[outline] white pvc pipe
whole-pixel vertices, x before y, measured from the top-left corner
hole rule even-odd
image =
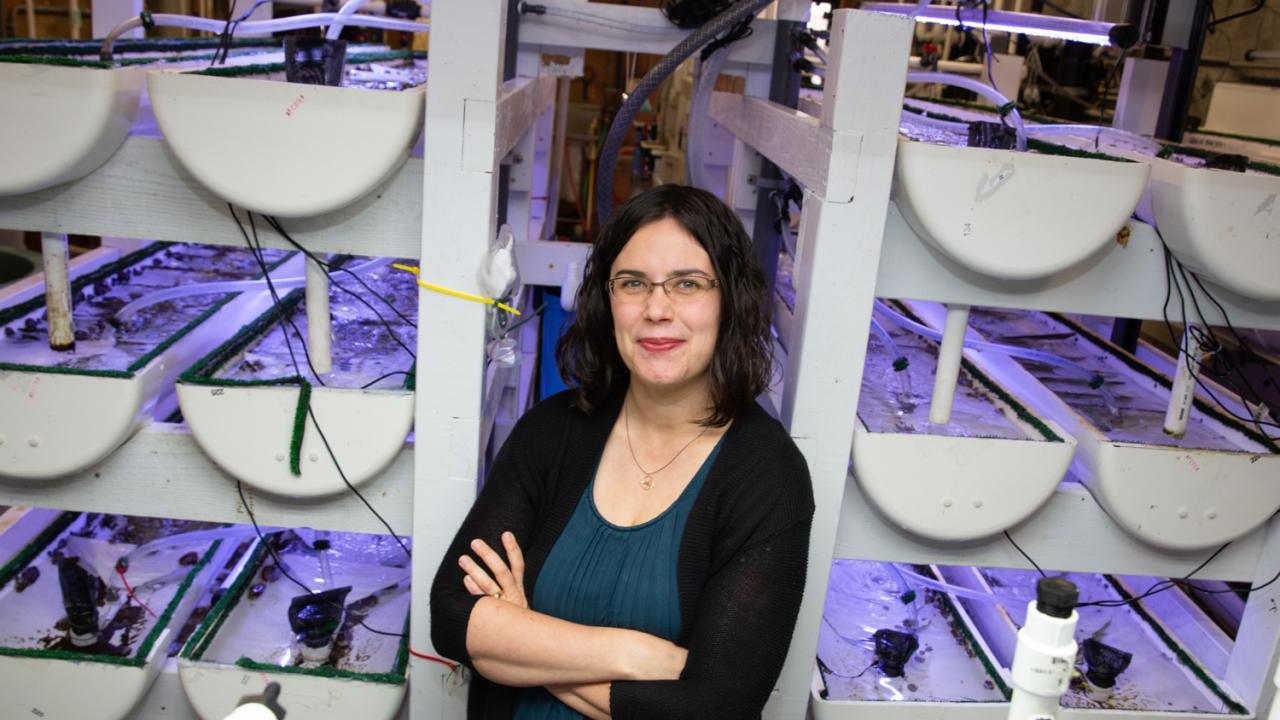
[[[335,40],[339,39],[343,27],[347,25],[348,21],[360,8],[366,4],[368,0],[347,0],[341,7],[338,12],[338,18],[328,27],[325,37],[328,40]]]
[[[257,34],[268,34],[330,25],[339,18],[339,13],[315,13],[265,21],[249,21],[235,25],[236,30]],[[429,24],[393,18],[367,15],[359,15],[345,20],[346,25],[413,33],[429,31]],[[151,15],[153,25],[159,27],[179,27],[221,34],[227,26],[225,21],[173,14],[161,14]],[[122,22],[112,29],[103,42],[101,56],[104,61],[110,61],[115,40],[123,33],[143,25],[141,17],[133,17]]]
[[[1007,105],[1010,101],[996,89],[984,83],[962,76],[938,72],[908,72],[905,80],[909,83],[936,83],[956,86],[976,93],[999,107]],[[1023,121],[1015,106],[1007,114],[1011,121],[1017,134],[1019,150],[1026,150],[1026,129]]]
[[[1077,610],[1072,610],[1067,618],[1054,617],[1039,611],[1037,600],[1028,602],[1025,624],[1018,632],[1010,676],[1014,687],[1007,715],[1008,720],[1052,720],[1057,717],[1061,697],[1068,687],[1078,648],[1074,635],[1079,617]]]
[[[912,56],[909,60],[909,68],[915,70],[927,67],[935,67],[939,71],[947,73],[980,76],[985,74],[986,70],[984,66],[978,63],[968,63],[955,61],[941,60],[937,62],[936,66],[924,66],[922,57]]]
[[[1203,352],[1193,337],[1189,325],[1183,335],[1176,365],[1175,374],[1172,383],[1170,400],[1167,409],[1163,429],[1166,434],[1176,438],[1184,437],[1187,428],[1197,382],[1197,372],[1203,358]]]
[[[332,371],[331,320],[329,297],[330,281],[326,270],[309,257],[305,262],[306,268],[306,279],[305,302],[308,325],[308,353],[311,365],[317,374],[324,374]]]
[[[72,301],[68,268],[69,256],[67,235],[46,233],[42,237],[42,248],[49,344],[53,351],[69,351],[74,349],[75,341],[72,317]]]
[[[955,390],[960,369],[970,308],[966,305],[948,305],[943,335],[939,348],[938,359],[929,415],[931,423],[946,424],[950,420]]]

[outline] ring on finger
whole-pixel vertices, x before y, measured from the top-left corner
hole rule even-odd
[[[503,591],[499,590],[492,593],[490,596],[497,600],[502,600],[504,595]]]

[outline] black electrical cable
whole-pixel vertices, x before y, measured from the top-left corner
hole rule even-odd
[[[1046,574],[1042,568],[1037,564],[1035,560],[1030,557],[1013,539],[1010,533],[1006,529],[1003,533],[1005,537],[1013,546],[1033,567],[1040,575],[1042,577],[1046,577]]]
[[[383,326],[392,340],[416,362],[416,353],[403,341],[387,319],[370,303],[358,294],[343,285],[333,278],[333,272],[338,271],[346,272],[354,278],[369,292],[389,307],[398,316],[412,327],[417,327],[401,314],[389,300],[372,289],[355,273],[346,268],[338,268],[318,257],[289,236],[272,216],[263,216],[286,240],[311,260],[324,269],[331,284],[340,290],[349,294],[363,304],[378,320]],[[250,218],[252,222],[252,212]]]
[[[1247,358],[1251,358],[1261,366],[1268,380],[1272,385],[1280,387],[1280,383],[1271,373],[1271,363],[1256,352],[1249,341],[1244,339],[1232,323],[1226,310],[1207,288],[1203,284],[1199,276],[1192,271],[1191,275],[1202,292],[1217,308],[1243,355]]]
[[[1187,325],[1186,303],[1175,267],[1181,263],[1174,257],[1157,228],[1155,228],[1157,236],[1161,242],[1165,256],[1166,272],[1166,292],[1162,310],[1162,317],[1172,342],[1178,343],[1178,339],[1168,315],[1168,305],[1174,290],[1178,295],[1184,329]],[[1280,424],[1259,419],[1239,415],[1226,406],[1204,382],[1193,363],[1191,353],[1185,353],[1187,370],[1192,373],[1197,385],[1225,414],[1243,423],[1256,425],[1263,435],[1267,436],[1266,432],[1261,430],[1265,426],[1280,429]],[[1192,292],[1189,286],[1187,292]]]
[[[1206,27],[1207,32],[1213,32],[1218,25],[1255,13],[1261,10],[1265,7],[1267,0],[1259,0],[1254,6],[1248,9],[1211,21]]]
[[[411,374],[410,371],[397,370],[389,372],[361,386],[361,389],[367,389],[384,380],[397,375],[407,375]]]
[[[403,541],[386,520],[368,501],[348,479],[341,467],[315,415],[313,406],[308,405],[307,412],[325,448],[342,480],[351,491],[382,524],[408,557],[412,558],[412,553]]]
[[[1201,309],[1188,275],[1195,280],[1202,293],[1216,306],[1243,353],[1262,361],[1252,349],[1251,345],[1235,329],[1225,309],[1204,286],[1199,277],[1192,271],[1188,271],[1182,263],[1174,257],[1174,262],[1191,299],[1202,327],[1194,328],[1187,325],[1187,331],[1200,342],[1201,348],[1214,353],[1228,373],[1234,373],[1250,396],[1261,400],[1263,396],[1259,393],[1241,367],[1225,353],[1219,354],[1225,347],[1207,320]],[[1275,383],[1275,378],[1271,377],[1269,363],[1261,362],[1269,382]],[[1205,336],[1212,342],[1206,343]]]
[[[343,267],[335,268],[329,263],[319,258],[290,236],[275,217],[264,215],[264,219],[289,243],[313,261],[332,272],[343,272],[349,274],[367,291],[384,304],[405,323],[412,327],[416,328],[416,323],[402,313],[384,296],[380,294],[372,288],[359,276],[347,268]],[[356,297],[368,307],[373,312],[381,317],[379,313],[370,306],[368,302],[351,291],[339,285],[340,289]]]
[[[315,415],[313,406],[308,405],[307,411],[308,415],[340,477],[344,483],[369,510],[388,531],[408,557],[412,558],[411,551],[386,520],[368,501],[348,479],[340,464]],[[266,272],[265,262],[259,255],[255,254],[264,271],[264,276],[268,277],[268,287],[272,295],[276,307],[279,308],[280,300]],[[285,331],[286,345],[289,349],[289,354],[297,375],[301,378],[301,371]],[[251,227],[253,226],[252,215],[250,215]],[[260,244],[257,251],[261,252]],[[236,217],[233,208],[232,215]],[[250,243],[251,251],[254,246]],[[240,226],[243,234],[243,226]],[[240,224],[237,216],[236,221]]]
[[[273,305],[278,307],[280,303],[280,297],[270,276],[270,271],[265,261],[260,243],[255,247],[254,242],[244,228],[230,203],[228,203],[228,209],[240,230],[253,257],[257,261],[273,301]],[[312,364],[302,335],[291,319],[282,313],[279,322],[286,347],[298,377],[302,376],[285,323],[292,328],[298,336],[307,363],[319,384],[324,387],[324,383]],[[253,228],[252,216],[250,213],[250,224]],[[253,235],[256,240],[256,227]]]
[[[744,19],[755,15],[773,0],[743,0],[733,4],[680,41],[671,52],[661,58],[644,76],[626,99],[614,117],[599,156],[597,182],[593,190],[596,194],[597,219],[601,227],[607,222],[614,208],[614,175],[622,145],[631,128],[632,123],[653,91],[685,60],[715,38]]]
[[[236,485],[241,502],[251,522],[259,541],[265,548],[282,574],[308,594],[313,596],[318,594],[308,586],[290,573],[272,545],[265,537],[248,502],[243,490],[241,481],[237,480]],[[368,631],[380,635],[404,638],[406,634],[380,630],[373,628],[365,623],[363,619],[356,619],[357,623]],[[328,602],[331,606],[347,612],[347,607],[336,603]],[[347,614],[354,617],[352,613]]]
[[[1230,540],[1218,548],[1190,572],[1180,578],[1171,578],[1155,583],[1146,591],[1131,598],[1119,600],[1107,600],[1079,603],[1074,607],[1121,607],[1139,602],[1144,599],[1184,584],[1194,589],[1196,588],[1187,582],[1232,544]],[[1260,589],[1275,581],[1275,577],[1272,580],[1256,589]]]
[[[1127,55],[1127,52],[1122,50],[1116,59],[1105,78],[1101,88],[1099,99],[1098,116],[1098,124],[1103,125],[1106,105],[1106,98],[1123,62]],[[1098,140],[1097,136],[1095,137],[1095,150]],[[1098,136],[1102,134],[1098,132]]]

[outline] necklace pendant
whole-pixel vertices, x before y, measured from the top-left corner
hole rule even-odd
[[[639,482],[639,483],[643,490],[648,491],[652,489],[654,485],[654,480],[652,475],[646,474]]]

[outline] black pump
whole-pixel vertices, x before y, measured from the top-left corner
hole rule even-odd
[[[904,673],[906,664],[919,646],[918,638],[913,634],[890,629],[879,629],[873,635],[875,647],[875,664],[887,677],[901,677]]]
[[[1132,661],[1132,654],[1102,643],[1092,638],[1087,638],[1082,643],[1085,661],[1087,665],[1086,678],[1092,684],[1100,688],[1110,688],[1115,685],[1119,674],[1125,671]]]

